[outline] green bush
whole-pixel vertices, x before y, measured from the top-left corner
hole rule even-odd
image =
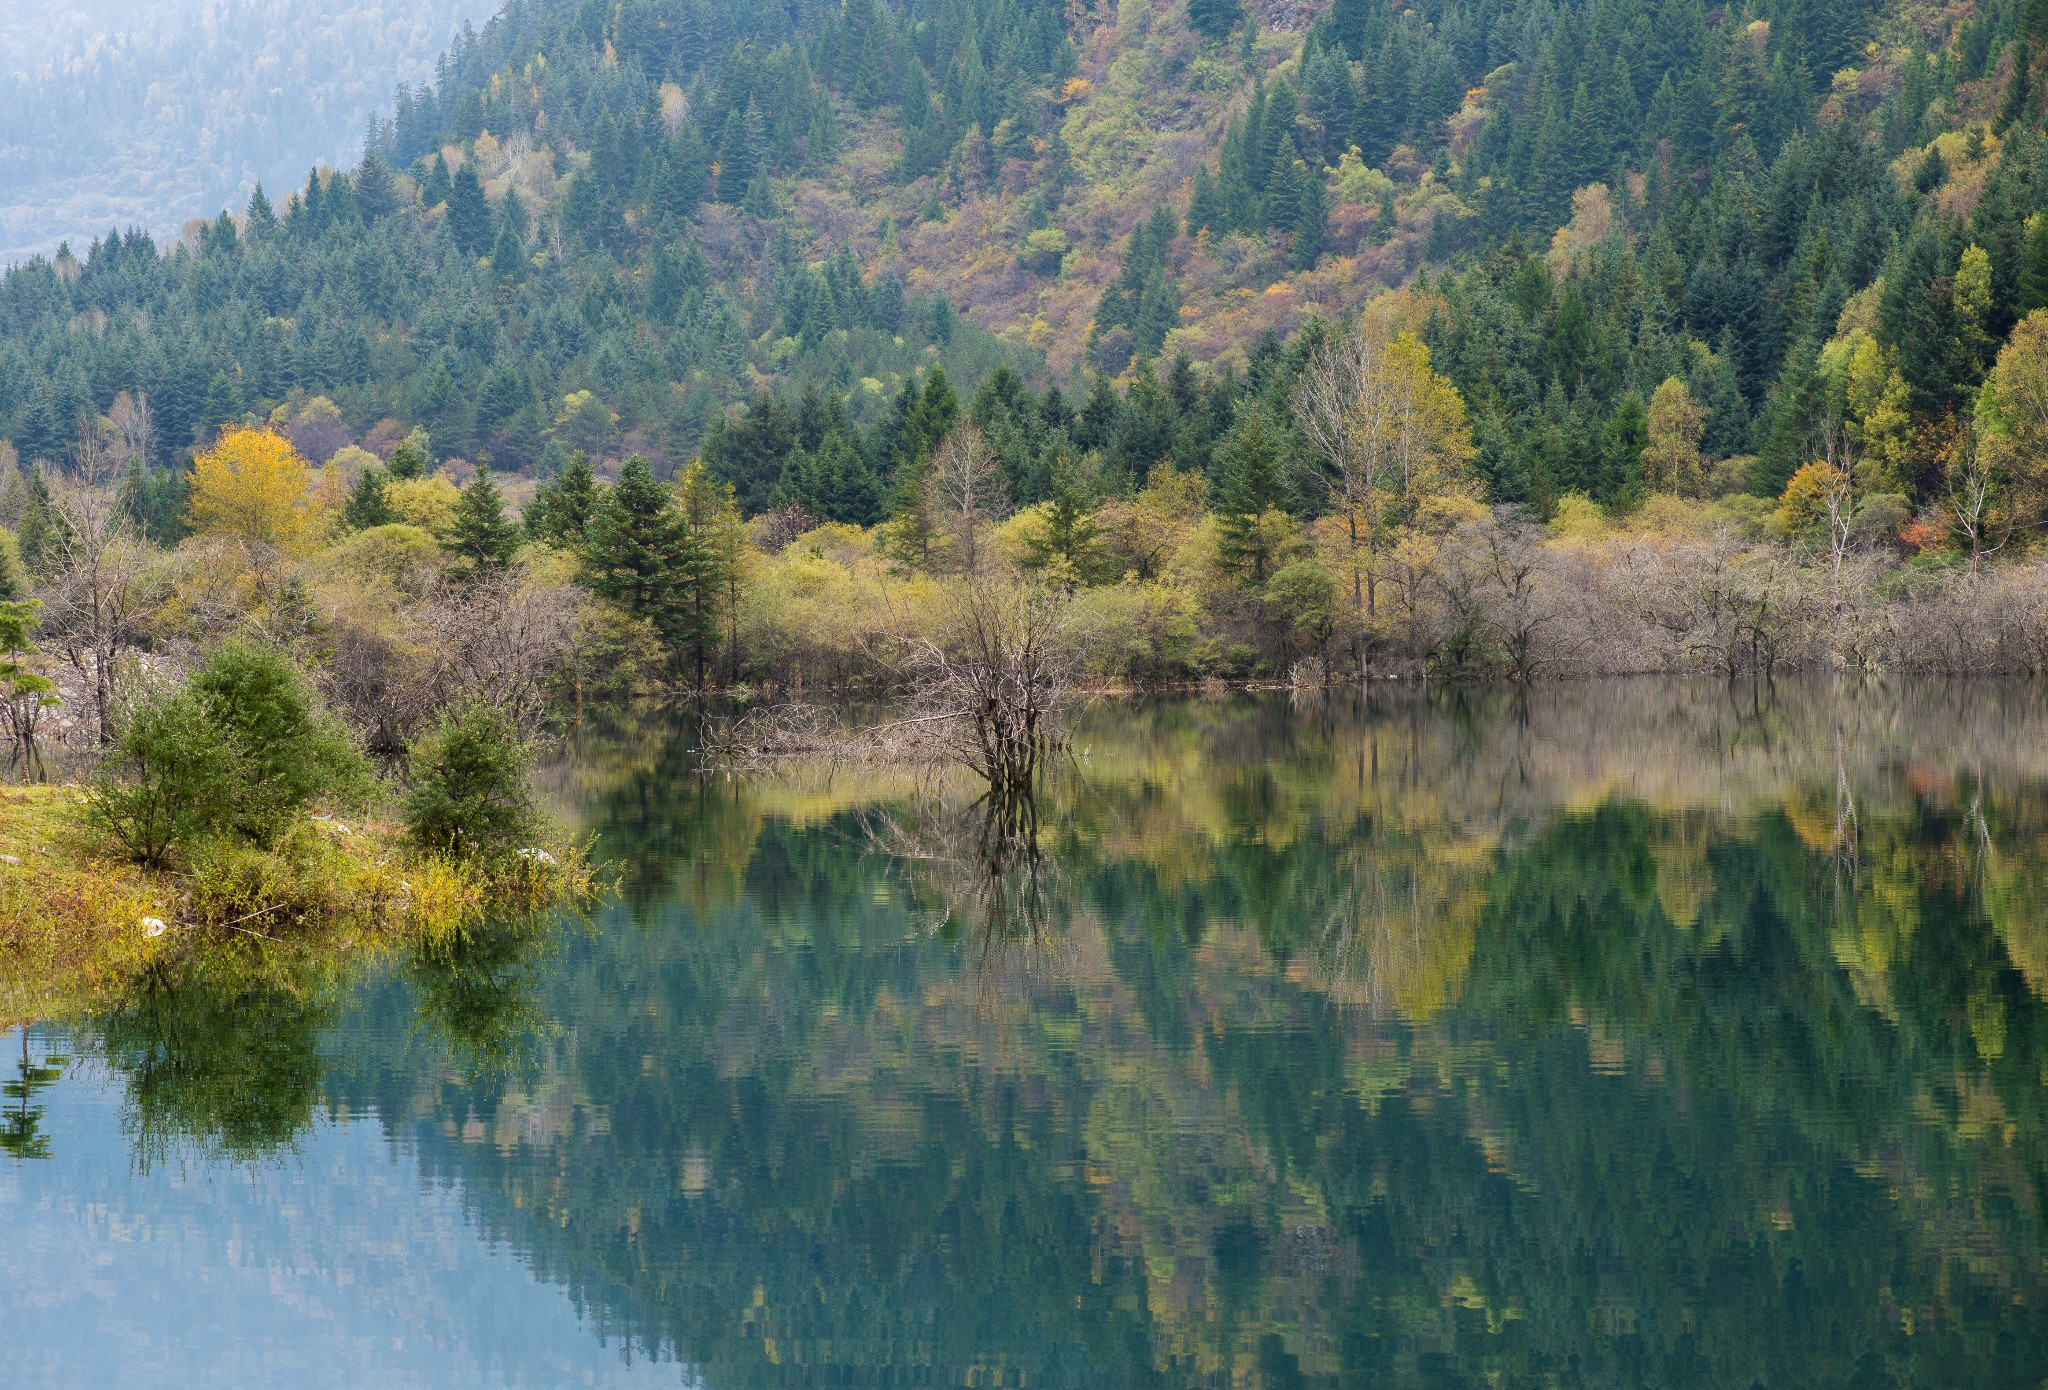
[[[347,802],[361,798],[371,783],[368,767],[344,728],[320,712],[302,674],[285,655],[250,642],[230,641],[212,650],[183,691],[154,693],[137,701],[119,721],[116,743],[90,793],[97,819],[139,862],[159,866],[175,851],[207,836],[233,835],[269,848],[317,798]]]
[[[409,761],[411,783],[404,803],[409,831],[416,843],[429,850],[471,859],[504,855],[531,837],[538,819],[528,781],[529,751],[504,713],[477,700],[450,707],[411,747]]]
[[[318,797],[352,802],[361,796],[371,780],[367,765],[345,728],[320,712],[303,674],[285,654],[253,642],[232,639],[213,649],[192,679],[191,688],[237,760],[239,777],[232,808],[231,827],[259,844],[269,845]]]
[[[136,860],[151,866],[161,865],[175,847],[214,830],[231,817],[239,769],[235,755],[222,739],[202,700],[189,691],[147,697],[134,705],[120,722],[117,740],[90,793],[95,818]]]

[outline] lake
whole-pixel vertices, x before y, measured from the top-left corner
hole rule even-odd
[[[758,779],[702,771],[687,723],[585,732],[547,776],[551,799],[621,867],[621,896],[587,923],[483,932],[459,949],[337,970],[195,974],[89,1019],[0,1036],[0,1382],[10,1386],[1189,1386],[2040,1387],[2048,1364],[2048,689],[1813,681],[1771,686],[1648,682],[1298,698],[1238,695],[1085,707],[1030,844],[988,833],[962,796],[894,769],[806,768]]]

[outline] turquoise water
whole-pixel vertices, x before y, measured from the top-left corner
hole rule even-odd
[[[0,1153],[0,1381],[9,1385],[1400,1386],[2029,1386],[2048,1379],[2048,701],[2005,688],[1685,687],[1648,684],[1301,704],[1249,697],[1087,709],[1043,810],[1037,852],[985,841],[971,808],[882,768],[739,780],[699,773],[688,727],[586,735],[548,781],[555,800],[622,865],[623,897],[588,924],[485,934],[456,954],[381,962],[350,977],[190,976],[87,1020],[0,1037],[9,1156]]]

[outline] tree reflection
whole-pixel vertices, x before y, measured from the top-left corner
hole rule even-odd
[[[39,1061],[31,1061],[29,1028],[20,1029],[21,1047],[14,1078],[0,1084],[0,1099],[7,1103],[0,1110],[0,1151],[18,1161],[49,1158],[52,1154],[50,1137],[42,1132],[43,1107],[34,1103],[37,1096],[60,1080],[68,1060],[64,1055],[46,1052]]]
[[[256,1160],[294,1146],[313,1121],[324,1071],[318,1038],[334,1014],[332,1004],[320,993],[266,978],[249,978],[231,964],[190,970],[174,981],[140,989],[92,1023],[96,1048],[126,1082],[128,1105],[125,1121],[139,1166],[147,1172],[181,1149],[209,1158]]]
[[[513,919],[462,929],[446,940],[422,944],[409,958],[404,973],[415,994],[418,1026],[436,1035],[463,1076],[474,1080],[522,1069],[536,1060],[540,1046],[554,1030],[552,1019],[536,998],[539,959],[551,937],[548,923]]]

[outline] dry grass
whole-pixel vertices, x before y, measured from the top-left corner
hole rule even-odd
[[[225,950],[280,956],[377,954],[398,946],[441,940],[494,914],[538,913],[587,901],[599,891],[595,873],[579,850],[555,851],[553,865],[522,858],[496,868],[421,856],[404,844],[398,827],[382,822],[305,821],[271,851],[226,844],[202,846],[176,870],[150,871],[123,860],[94,832],[82,792],[72,787],[0,788],[0,914],[0,1027],[76,1013],[153,971],[189,963],[194,956]]]

